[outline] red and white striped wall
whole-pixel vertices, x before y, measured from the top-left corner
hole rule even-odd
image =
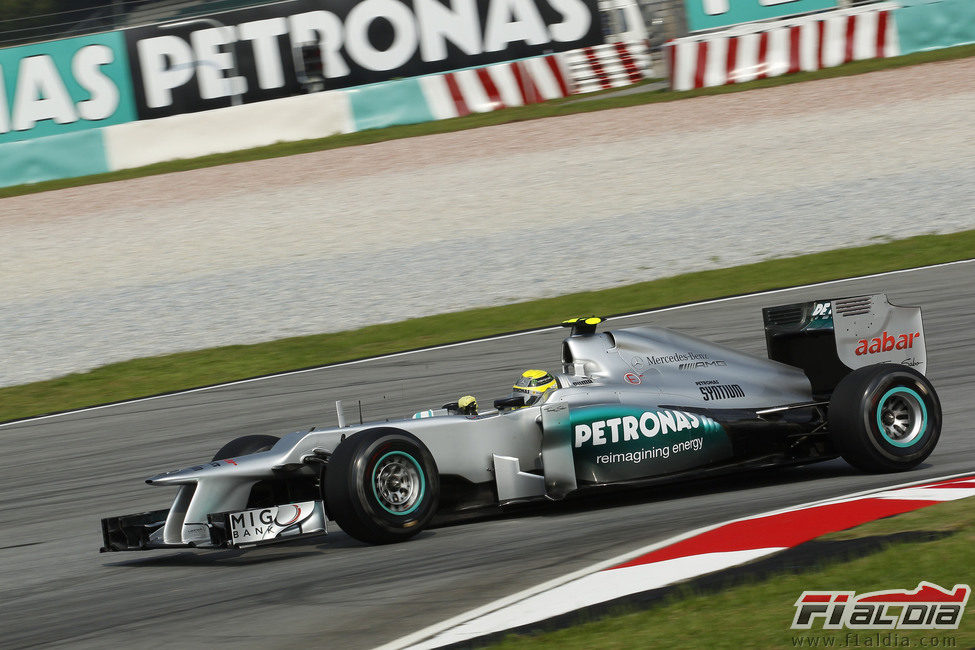
[[[736,566],[798,545],[827,533],[846,529],[874,520],[919,509],[936,503],[975,496],[975,475],[967,474],[927,482],[877,490],[756,515],[696,530],[588,568],[490,604],[395,641],[379,650],[436,648],[527,625],[622,597],[657,589],[699,576]]]
[[[891,57],[900,54],[892,3],[880,3],[855,9],[834,11],[797,18],[739,26],[723,31],[679,39],[669,42],[666,47],[671,88],[675,91],[745,82],[769,77],[836,66],[856,60]]]
[[[628,42],[618,42],[573,50],[562,55],[568,69],[571,80],[573,94],[584,93],[629,85],[650,77],[652,73],[652,64],[648,45],[646,41]]]
[[[421,77],[420,83],[429,106],[436,119],[443,119],[467,115],[471,113],[487,112],[513,106],[521,106],[570,95],[571,91],[565,69],[556,54],[541,57]]]
[[[437,120],[542,102],[550,99],[634,84],[652,75],[652,65],[648,47],[645,42],[616,43],[584,48],[563,53],[422,77],[419,81],[432,113]]]

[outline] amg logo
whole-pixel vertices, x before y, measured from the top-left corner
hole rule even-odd
[[[743,390],[738,384],[730,384],[726,385],[716,384],[717,385],[698,386],[705,401],[712,401],[725,399],[742,398],[746,396]]]
[[[727,362],[720,360],[716,360],[712,361],[703,361],[688,363],[681,363],[678,368],[683,371],[703,368],[720,366],[722,367],[727,366]]]

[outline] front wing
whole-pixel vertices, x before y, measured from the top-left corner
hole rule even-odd
[[[241,511],[209,514],[207,524],[197,524],[191,541],[179,544],[164,543],[163,531],[170,509],[105,518],[101,521],[104,546],[99,551],[104,552],[145,550],[167,548],[244,548],[327,534],[324,506],[323,501],[310,501]]]

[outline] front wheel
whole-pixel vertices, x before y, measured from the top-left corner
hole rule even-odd
[[[403,541],[419,533],[434,515],[439,497],[439,477],[433,457],[420,440],[406,432],[390,428],[379,428],[358,433],[341,442],[328,462],[325,475],[324,496],[329,512],[344,531],[358,540],[371,543],[387,543]]]
[[[939,399],[933,387],[926,377],[909,367],[892,364],[880,364],[855,370],[841,380],[834,391],[830,401],[828,420],[831,438],[845,460],[859,469],[874,472],[887,472],[907,470],[923,462],[933,450],[940,436],[942,413]]]

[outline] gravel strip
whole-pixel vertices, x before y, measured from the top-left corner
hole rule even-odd
[[[10,198],[0,201],[0,343],[5,362],[0,370],[0,386],[31,381],[133,357],[341,329],[452,310],[617,285],[680,273],[917,234],[975,228],[975,129],[971,117],[975,93],[975,60],[961,60],[743,93],[542,120]]]

